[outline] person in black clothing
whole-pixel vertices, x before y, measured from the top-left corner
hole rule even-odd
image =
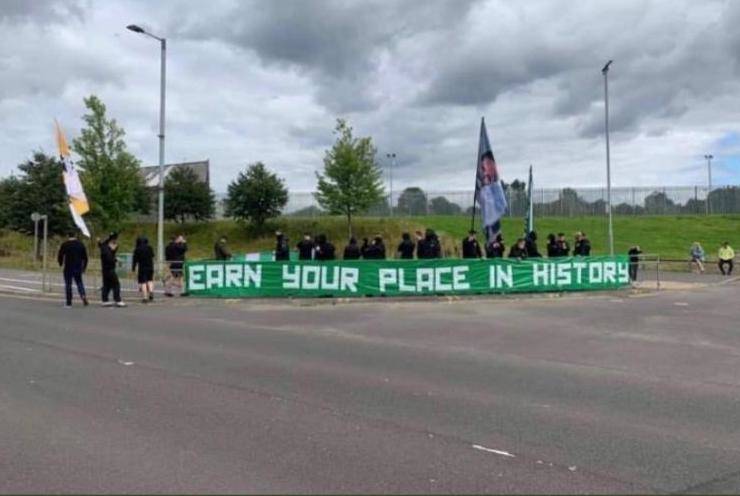
[[[628,250],[629,260],[629,273],[630,281],[635,282],[637,278],[640,256],[642,252],[639,245],[635,245]]]
[[[441,258],[441,246],[438,238],[435,232],[431,229],[426,229],[424,238],[418,241],[417,246],[417,257],[420,259],[432,259]]]
[[[526,242],[524,238],[519,238],[516,243],[516,244],[511,247],[509,254],[509,258],[515,258],[519,260],[527,259]]]
[[[397,249],[398,258],[403,259],[414,259],[415,244],[411,240],[410,234],[406,232],[402,234],[402,240]]]
[[[543,256],[539,253],[536,240],[537,240],[537,235],[535,231],[530,231],[525,237],[525,245],[527,253],[528,258],[539,258]]]
[[[304,238],[296,245],[299,253],[298,260],[312,260],[313,258],[314,243],[309,233],[304,233]]]
[[[351,237],[348,244],[345,248],[343,254],[343,260],[356,260],[360,259],[361,255],[361,251],[359,245],[358,247],[357,241],[355,237]]]
[[[276,237],[276,246],[274,254],[275,261],[286,261],[290,260],[290,250],[288,240],[281,231],[276,231],[275,235]]]
[[[165,296],[170,297],[174,296],[173,287],[177,287],[182,297],[187,295],[182,293],[183,283],[183,266],[185,259],[185,255],[187,251],[187,244],[184,236],[181,234],[176,237],[172,238],[170,242],[165,249],[165,256],[166,260],[169,264],[170,273],[165,279]]]
[[[549,233],[547,237],[547,256],[550,258],[557,257],[558,249],[557,241],[556,237],[553,233]]]
[[[60,247],[57,259],[60,267],[63,267],[63,273],[65,285],[65,294],[66,300],[65,307],[72,307],[72,280],[76,284],[79,294],[85,307],[89,304],[87,298],[82,276],[87,267],[88,261],[87,251],[84,245],[76,236],[75,232],[70,232],[67,239]]]
[[[114,302],[109,302],[109,295],[112,290],[115,306],[124,307],[127,305],[121,300],[120,287],[120,282],[116,273],[117,261],[116,254],[118,247],[118,234],[113,232],[103,241],[99,243],[102,274],[102,301],[103,306],[113,306]]]
[[[467,237],[463,239],[462,244],[462,254],[464,259],[482,258],[482,251],[478,242],[476,238],[476,230],[470,230]]]
[[[565,238],[565,234],[561,232],[562,233],[558,233],[558,238],[556,244],[556,257],[566,257],[570,255],[570,246]]]
[[[500,232],[494,240],[486,245],[486,258],[503,258],[505,255],[505,246],[502,234]]]
[[[365,251],[364,256],[365,259],[380,260],[386,258],[386,252],[384,244],[381,235],[376,235],[370,243]]]
[[[214,256],[215,260],[229,260],[232,258],[232,254],[228,247],[227,242],[227,237],[223,234],[219,239],[214,246]]]
[[[361,257],[364,259],[368,258],[367,257],[367,253],[370,246],[369,239],[365,237],[364,239],[363,237],[363,242],[360,248]]]
[[[132,272],[136,272],[138,266],[137,280],[139,285],[139,289],[142,294],[142,302],[147,303],[153,300],[154,255],[154,251],[148,243],[148,239],[144,236],[139,236],[136,241],[136,248],[134,249],[132,261]]]
[[[584,232],[578,231],[575,236],[575,241],[573,253],[574,256],[590,256],[591,248],[591,244]]]
[[[319,234],[316,239],[316,243],[314,248],[315,252],[314,259],[320,261],[335,260],[335,248],[333,244],[329,242],[324,234]]]

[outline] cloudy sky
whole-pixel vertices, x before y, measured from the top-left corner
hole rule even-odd
[[[518,2],[491,0],[367,0],[357,1],[305,0],[81,1],[0,0],[0,176],[6,176],[35,150],[53,151],[52,120],[56,117],[72,136],[80,131],[84,96],[96,93],[127,132],[129,147],[146,164],[157,163],[159,56],[157,42],[124,29],[132,22],[168,39],[167,161],[211,159],[213,187],[220,192],[247,163],[260,160],[284,177],[292,191],[311,191],[337,117],[349,119],[357,134],[373,136],[384,166],[387,151],[398,154],[393,189],[416,184],[435,191],[472,188],[479,121],[485,115],[494,150],[505,180],[524,177],[529,164],[534,164],[538,186],[601,186],[605,180],[602,65],[614,58],[609,76],[613,181],[617,186],[706,184],[705,153],[714,154],[714,183],[740,183],[740,2],[716,0],[617,1],[579,2],[553,0]]]

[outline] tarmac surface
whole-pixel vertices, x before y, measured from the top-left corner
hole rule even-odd
[[[515,493],[740,493],[740,283],[727,279],[725,284],[656,293],[578,294],[561,297],[449,299],[423,301],[377,300],[361,304],[177,299],[119,309],[75,306],[65,310],[58,298],[0,294],[0,492],[66,493],[181,492],[378,493],[498,492]]]

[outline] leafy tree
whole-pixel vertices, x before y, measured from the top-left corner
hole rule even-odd
[[[215,209],[215,195],[205,182],[201,181],[193,169],[188,167],[178,167],[173,169],[165,180],[164,187],[165,196],[164,203],[164,215],[166,219],[178,221],[184,223],[187,218],[192,218],[197,221],[212,219]]]
[[[225,212],[226,216],[253,223],[257,228],[262,227],[267,219],[279,216],[288,201],[288,192],[282,180],[275,174],[270,172],[263,163],[258,162],[249,166],[246,172],[241,172],[237,178],[228,187],[228,192],[225,204]]]
[[[664,192],[654,191],[645,198],[644,205],[646,213],[653,215],[659,215],[671,213],[675,213],[678,211],[678,207]]]
[[[425,215],[427,212],[427,197],[424,191],[418,187],[408,187],[404,189],[399,197],[397,209],[401,214],[413,216],[418,215]]]
[[[343,119],[337,119],[336,131],[337,139],[331,150],[327,150],[324,160],[324,174],[316,173],[318,184],[315,196],[321,207],[332,214],[346,215],[349,234],[352,235],[352,217],[367,210],[381,201],[384,195],[380,169],[375,161],[376,150],[370,137],[355,138],[349,125]]]
[[[74,226],[69,209],[67,196],[63,183],[62,173],[63,167],[60,161],[53,157],[48,156],[40,152],[36,152],[31,159],[18,166],[21,173],[21,177],[13,177],[3,180],[0,187],[0,208],[3,212],[4,219],[3,224],[12,229],[24,232],[33,232],[33,223],[29,216],[34,212],[48,215],[49,225],[49,232],[53,234],[63,234]]]
[[[442,215],[457,215],[462,213],[462,208],[455,203],[451,202],[446,198],[441,196],[431,199],[430,204],[430,210],[433,214]]]
[[[80,175],[91,207],[90,216],[104,230],[119,227],[129,214],[143,208],[146,196],[141,190],[145,188],[144,180],[139,172],[139,161],[127,149],[124,139],[125,132],[114,119],[109,119],[106,115],[106,107],[98,97],[93,95],[83,100],[89,112],[83,118],[87,126],[81,130],[81,136],[73,140],[73,149],[80,157],[78,164],[82,170]]]

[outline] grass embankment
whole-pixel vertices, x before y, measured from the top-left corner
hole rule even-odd
[[[686,259],[692,241],[701,242],[709,257],[716,258],[716,251],[722,241],[729,241],[736,249],[740,249],[740,215],[716,215],[712,216],[619,216],[614,218],[615,252],[624,254],[633,244],[639,244],[645,253],[658,254],[665,259]],[[177,232],[183,232],[188,239],[190,259],[212,257],[213,244],[220,234],[227,235],[232,252],[238,253],[271,250],[274,244],[272,230],[280,227],[288,236],[293,247],[304,232],[325,233],[341,252],[347,236],[345,219],[337,217],[303,218],[284,217],[273,222],[262,235],[257,235],[250,229],[231,221],[184,224],[166,223],[165,228],[166,239]],[[465,236],[470,225],[470,218],[456,216],[426,216],[422,217],[372,218],[358,218],[355,222],[355,232],[358,239],[381,233],[389,247],[396,247],[402,232],[431,227],[440,235],[447,256],[455,256],[461,239]],[[573,232],[584,230],[591,240],[594,254],[604,254],[607,250],[607,223],[605,217],[583,217],[569,218],[549,217],[536,219],[536,229],[540,236],[539,244],[542,252],[547,233],[565,232],[572,245]],[[31,256],[33,238],[25,235],[0,231],[0,265],[7,267],[33,267]],[[156,224],[127,224],[121,232],[121,252],[131,252],[137,235],[144,234],[154,243],[156,239]],[[523,218],[504,218],[503,231],[508,247],[523,231]],[[60,240],[53,238],[50,242],[51,267]]]

